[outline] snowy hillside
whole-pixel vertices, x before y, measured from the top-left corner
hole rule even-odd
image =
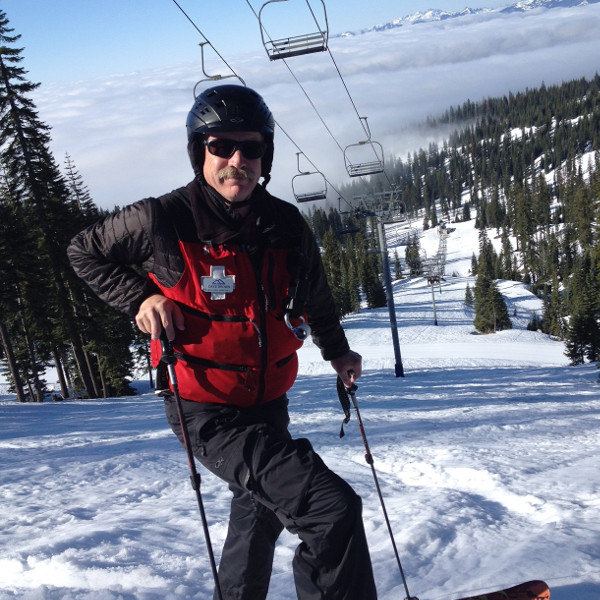
[[[502,282],[514,329],[493,335],[476,335],[463,296],[477,236],[472,223],[459,224],[448,238],[447,276],[435,293],[438,326],[433,324],[431,289],[421,277],[393,282],[405,378],[396,378],[387,309],[366,310],[344,321],[352,346],[363,354],[365,371],[356,394],[411,594],[423,600],[446,600],[537,577],[550,582],[553,600],[597,600],[600,596],[600,390],[596,366],[568,367],[563,344],[524,328],[541,303],[520,284]],[[0,402],[0,459],[2,466],[0,553],[0,600],[210,600],[212,584],[199,517],[183,451],[166,424],[160,401],[140,382],[138,398],[18,405],[7,395]],[[334,374],[309,342],[301,351],[301,376],[290,394],[293,435],[308,437],[326,461],[361,493],[380,600],[397,600],[405,595],[354,415],[342,440],[338,436],[343,414],[336,399]],[[229,493],[219,480],[203,471],[202,491],[217,559],[226,533]],[[285,532],[277,549],[269,600],[294,600],[291,562],[297,539]],[[437,251],[437,231],[431,230],[421,240],[429,256]]]

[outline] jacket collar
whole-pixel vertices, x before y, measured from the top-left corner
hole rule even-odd
[[[192,213],[194,218],[196,232],[200,241],[213,245],[218,245],[226,242],[245,243],[258,243],[265,235],[269,236],[274,231],[275,225],[268,208],[270,196],[262,186],[256,186],[250,198],[245,204],[250,204],[250,210],[246,216],[240,218],[239,213],[233,208],[230,203],[202,180],[195,179],[188,186]]]

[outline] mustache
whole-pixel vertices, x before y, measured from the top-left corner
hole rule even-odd
[[[219,179],[239,179],[246,180],[244,179],[252,180],[256,178],[256,173],[249,169],[240,169],[236,167],[232,166],[228,166],[218,171],[217,175]]]

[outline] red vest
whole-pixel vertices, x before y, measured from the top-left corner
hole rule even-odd
[[[179,242],[186,268],[175,287],[164,287],[151,273],[150,276],[165,296],[177,302],[185,315],[185,330],[177,333],[173,345],[174,352],[179,358],[175,367],[179,391],[183,398],[194,401],[224,403],[242,406],[249,406],[273,400],[287,392],[295,380],[298,368],[297,350],[302,344],[285,324],[283,308],[290,289],[290,273],[286,263],[290,250],[266,249],[259,268],[255,269],[247,252],[231,246],[222,245],[215,248],[201,243]],[[160,345],[153,344],[153,357],[156,364],[160,351]]]

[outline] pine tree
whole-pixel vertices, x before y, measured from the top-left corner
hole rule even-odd
[[[499,259],[499,268],[500,270],[499,277],[506,279],[516,279],[515,274],[512,269],[512,245],[511,245],[508,231],[506,227],[502,227],[502,233],[501,237],[502,241],[502,250]]]
[[[422,274],[422,263],[420,253],[420,244],[417,236],[413,236],[407,245],[405,251],[405,261],[410,271],[411,276]]]
[[[499,331],[513,328],[509,315],[507,306],[505,301],[496,284],[494,283],[491,287],[489,294],[490,298],[489,301],[491,305],[494,319],[494,331]]]
[[[473,307],[474,305],[474,298],[473,293],[468,282],[467,283],[465,291],[465,305],[468,307]]]
[[[16,202],[10,182],[2,175],[0,190],[0,312],[3,320],[0,327],[2,346],[16,396],[18,401],[25,402],[28,395],[25,389],[29,387],[27,372],[32,369],[24,341],[23,330],[24,316],[22,315],[23,299],[20,291],[29,274],[31,269],[36,269],[37,259],[36,239],[27,228],[21,205]]]
[[[567,329],[567,337],[565,343],[566,348],[565,354],[570,360],[570,365],[576,365],[583,364],[589,355],[590,329],[593,324],[590,315],[578,311],[570,317]]]
[[[0,200],[17,226],[6,232],[6,291],[3,295],[4,308],[10,308],[15,316],[7,332],[12,338],[13,353],[24,384],[37,399],[42,399],[46,385],[39,375],[55,360],[66,362],[55,366],[60,375],[68,376],[69,362],[73,362],[88,396],[97,396],[93,362],[86,352],[88,341],[81,337],[81,323],[77,321],[78,300],[84,285],[75,275],[68,262],[65,249],[72,237],[98,215],[83,192],[83,185],[73,169],[69,166],[72,186],[70,191],[49,150],[49,127],[39,120],[30,95],[39,86],[27,80],[25,70],[20,66],[22,49],[13,46],[21,37],[13,34],[5,14],[0,10],[0,161],[3,179]],[[116,356],[114,360],[123,360],[112,346],[106,357]],[[81,192],[77,198],[73,191]],[[128,343],[123,343],[128,352]]]
[[[394,251],[394,269],[395,279],[402,279],[403,275],[401,263],[397,248],[395,248]]]
[[[360,232],[349,236],[349,242],[347,245],[346,272],[347,271],[346,284],[349,291],[349,299],[348,312],[355,313],[360,312],[361,300],[360,285],[361,277],[361,273],[364,268],[364,258],[365,254],[364,247],[364,238]]]
[[[380,262],[375,254],[372,253],[367,256],[367,262],[363,278],[363,288],[368,308],[377,308],[386,306],[386,297],[384,287],[378,275]]]
[[[471,257],[471,272],[474,276],[478,271],[478,259],[475,253],[473,253]]]
[[[480,251],[477,278],[474,291],[475,309],[474,325],[479,332],[486,333],[512,328],[506,304],[493,279],[495,268],[495,264],[493,248],[483,229],[480,233]]]
[[[489,277],[484,273],[478,273],[476,283],[474,289],[475,311],[474,325],[477,331],[484,333],[495,331],[495,321],[493,309],[490,299],[490,291],[493,283]]]
[[[323,263],[327,277],[338,312],[342,317],[345,313],[345,308],[347,308],[347,291],[344,286],[344,277],[342,251],[341,246],[337,237],[332,229],[328,229],[323,236]]]
[[[478,274],[474,292],[475,304],[475,312],[474,325],[478,332],[485,333],[496,332],[501,330],[513,328],[509,316],[506,304],[497,286],[485,273]]]
[[[600,332],[599,317],[600,313],[594,293],[596,289],[590,254],[588,253],[583,257],[574,273],[568,288],[568,305],[570,314],[566,334],[566,354],[573,365],[582,364],[586,360],[595,361],[600,358]]]
[[[66,153],[64,162],[66,175],[66,183],[71,201],[75,203],[81,216],[89,223],[96,221],[105,214],[99,210],[93,201],[88,188],[85,184],[83,178],[76,168],[74,161],[68,153]]]
[[[562,309],[561,293],[557,271],[555,268],[550,289],[544,300],[544,309],[541,321],[541,330],[546,333],[560,339],[564,339],[564,332],[565,328]]]
[[[590,186],[585,183],[581,183],[575,190],[571,203],[570,220],[574,225],[576,234],[576,238],[583,248],[588,248],[591,246],[593,239],[592,227],[594,210],[594,200]]]
[[[32,233],[36,235],[39,254],[39,264],[45,263],[47,271],[51,274],[53,283],[48,290],[48,300],[56,307],[58,318],[68,324],[68,329],[74,351],[83,360],[83,349],[78,339],[76,327],[64,284],[64,274],[69,267],[57,235],[65,221],[54,218],[53,210],[59,207],[66,197],[66,189],[49,150],[49,128],[38,120],[33,103],[28,96],[39,86],[26,81],[24,69],[18,66],[22,59],[20,48],[11,48],[8,44],[14,44],[21,36],[13,36],[4,12],[0,12],[0,115],[0,153],[5,169],[5,176],[12,186],[13,198],[19,205]],[[89,383],[91,379],[89,371],[80,363],[83,378]],[[32,317],[44,319],[45,315],[36,312]]]

